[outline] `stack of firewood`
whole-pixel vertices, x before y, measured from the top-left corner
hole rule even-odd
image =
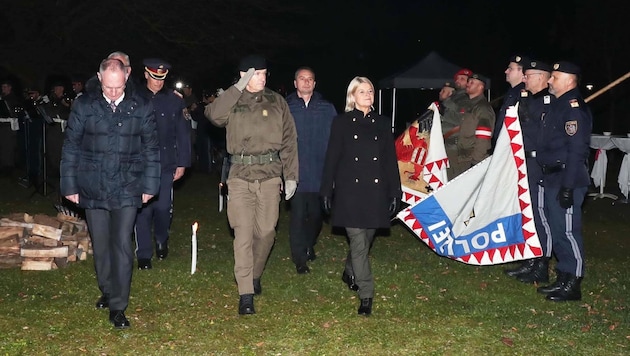
[[[55,217],[44,215],[13,214],[6,217],[0,218],[0,268],[21,267],[22,270],[49,270],[64,267],[70,262],[87,259],[87,254],[91,254],[92,250],[86,222],[77,217],[60,213]]]

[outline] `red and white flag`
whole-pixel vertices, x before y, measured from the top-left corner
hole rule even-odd
[[[521,130],[516,107],[509,107],[493,155],[473,167],[418,202],[401,211],[397,216],[412,232],[438,254],[469,264],[478,265],[490,265],[542,256],[542,250],[534,224]]]

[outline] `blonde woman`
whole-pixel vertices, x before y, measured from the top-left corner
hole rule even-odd
[[[390,228],[390,217],[397,212],[401,195],[401,189],[393,136],[390,127],[390,120],[373,111],[374,95],[374,86],[367,77],[355,77],[348,86],[345,113],[338,115],[333,121],[326,156],[320,193],[325,211],[331,215],[331,225],[345,228],[349,240],[350,248],[342,278],[351,290],[358,291],[361,302],[357,313],[366,316],[371,315],[374,292],[374,282],[368,257],[369,252],[376,230],[380,228]]]

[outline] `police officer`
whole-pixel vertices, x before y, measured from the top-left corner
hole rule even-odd
[[[496,119],[491,142],[491,150],[493,150],[495,146],[497,138],[503,125],[506,111],[508,107],[513,106],[518,102],[522,91],[524,90],[525,86],[523,82],[523,73],[524,75],[523,66],[524,64],[530,62],[528,58],[518,55],[514,55],[509,60],[508,66],[504,72],[505,73],[506,81],[510,86],[504,97],[503,103],[500,109]]]
[[[539,185],[543,177],[542,170],[536,159],[538,143],[544,117],[549,110],[551,104],[556,98],[548,92],[548,82],[552,70],[550,65],[538,60],[531,60],[524,64],[524,73],[523,80],[525,87],[520,91],[519,108],[519,116],[525,152],[530,195],[532,204],[534,222],[543,252],[543,257],[526,260],[517,268],[505,270],[506,275],[512,276],[525,283],[538,283],[549,282],[548,267],[552,251],[551,239],[549,238],[550,228],[543,210],[544,187]]]
[[[138,261],[138,270],[152,269],[153,242],[152,229],[155,241],[156,256],[160,259],[167,259],[169,233],[172,211],[172,192],[173,182],[184,176],[185,168],[191,166],[191,127],[189,122],[184,119],[183,112],[185,105],[183,99],[171,90],[164,88],[164,82],[171,66],[164,60],[153,58],[143,60],[144,68],[144,75],[147,82],[146,86],[140,92],[152,102],[156,121],[160,148],[161,178],[159,194],[155,198],[143,206],[138,213],[136,220],[136,241],[137,245],[136,254]]]
[[[488,84],[488,78],[474,72],[468,80],[466,88],[466,92],[470,101],[470,105],[463,113],[458,134],[457,147],[457,155],[454,160],[449,159],[455,175],[457,176],[479,162],[488,157],[488,152],[495,120],[495,115],[494,111],[483,93]]]
[[[215,126],[226,127],[227,149],[232,163],[227,181],[229,200],[227,207],[228,220],[234,231],[234,271],[240,296],[238,314],[255,314],[253,295],[262,293],[260,279],[276,235],[275,227],[279,216],[280,191],[283,186],[282,177],[284,177],[285,200],[289,200],[296,191],[299,173],[298,168],[298,150],[295,123],[285,99],[279,94],[265,87],[267,76],[266,60],[257,54],[242,59],[239,64],[240,80],[229,88],[205,108],[205,115]]]
[[[557,270],[557,279],[553,284],[537,288],[539,293],[545,294],[548,300],[557,301],[581,300],[581,281],[584,274],[584,257],[582,231],[582,214],[581,207],[590,182],[587,166],[590,137],[592,129],[592,116],[577,87],[581,68],[571,62],[558,62],[553,65],[549,85],[549,92],[557,98],[544,118],[537,153],[537,160],[542,167],[543,177],[545,213],[549,220],[554,253],[558,259]]]

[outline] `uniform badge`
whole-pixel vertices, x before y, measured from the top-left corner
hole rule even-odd
[[[579,103],[577,99],[573,99],[569,101],[569,103],[572,108],[575,108],[579,107]]]
[[[520,93],[521,97],[528,97],[528,92],[526,90],[522,90]]]
[[[549,95],[545,95],[543,98],[544,105],[545,104],[550,104],[551,102],[550,96]]]
[[[578,122],[576,121],[567,121],[565,124],[565,132],[570,136],[572,136],[576,134],[578,130]]]
[[[262,112],[263,117],[267,117],[268,116],[268,112],[265,108]]]

